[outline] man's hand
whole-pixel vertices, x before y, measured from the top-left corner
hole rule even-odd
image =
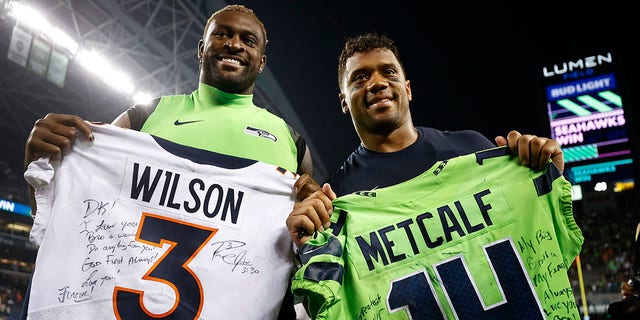
[[[294,184],[294,191],[297,201],[303,201],[306,197],[310,195],[316,191],[323,189],[309,173],[303,173]]]
[[[35,160],[43,156],[48,156],[53,160],[61,159],[64,155],[68,154],[79,132],[89,141],[93,141],[94,137],[88,124],[80,117],[73,115],[59,114],[49,113],[43,118],[36,121],[25,145],[25,169],[31,161]]]
[[[298,247],[302,246],[306,241],[310,239],[314,232],[321,231],[330,226],[330,219],[333,209],[332,200],[336,198],[336,194],[332,190],[329,184],[325,183],[321,188],[312,186],[318,183],[309,176],[304,175],[299,179],[306,178],[302,181],[297,181],[295,187],[297,192],[295,197],[300,200],[295,204],[293,209],[286,221],[286,224],[292,239]],[[308,191],[311,189],[316,190],[301,195],[299,191],[304,190]],[[308,179],[314,180],[311,183]]]
[[[518,155],[521,164],[537,170],[541,170],[545,168],[550,158],[562,173],[564,169],[564,158],[563,153],[558,143],[554,139],[527,134],[523,135],[517,131],[513,130],[508,133],[506,140],[503,136],[496,136],[495,141],[498,146],[502,146],[507,145],[513,155]]]
[[[89,125],[81,118],[74,115],[70,115],[49,113],[43,118],[36,121],[25,144],[24,170],[27,170],[29,164],[40,157],[47,156],[52,160],[58,160],[68,153],[73,145],[79,132],[89,141],[93,141],[94,137]],[[28,184],[28,193],[33,216],[37,212],[34,188]]]

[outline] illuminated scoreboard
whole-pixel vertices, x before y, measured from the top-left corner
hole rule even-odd
[[[600,182],[606,182],[619,190],[632,189],[634,182],[634,161],[627,129],[627,121],[616,75],[614,57],[610,52],[586,57],[543,68],[546,86],[546,98],[551,135],[561,145],[565,159],[565,175],[572,184],[594,184]]]

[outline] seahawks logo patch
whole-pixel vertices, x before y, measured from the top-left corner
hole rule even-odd
[[[255,136],[268,139],[274,141],[272,142],[277,142],[277,137],[269,132],[265,130],[252,127],[248,126],[244,129],[244,133]]]
[[[433,173],[436,177],[444,168],[448,162],[448,160],[443,160],[433,172]]]
[[[353,193],[360,196],[371,197],[376,197],[376,192],[374,191],[358,191],[356,192]]]

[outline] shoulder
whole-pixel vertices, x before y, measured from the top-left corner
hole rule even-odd
[[[480,139],[484,139],[489,140],[479,132],[471,129],[457,130],[442,130],[430,127],[416,127],[419,131],[423,132],[428,135],[435,135],[445,137],[474,137]]]
[[[369,159],[365,154],[368,152],[361,146],[357,147],[344,161],[329,177],[326,182],[330,184],[334,192],[339,196],[350,193],[354,182],[361,182],[367,179],[367,177],[372,178],[379,177],[379,175],[373,175],[369,174],[369,165],[371,161],[376,161]],[[362,176],[363,173],[365,177]]]
[[[139,131],[142,127],[144,123],[157,107],[162,97],[159,97],[154,99],[148,103],[141,104],[137,104],[129,108],[126,112],[129,118],[131,129]]]
[[[282,117],[274,113],[268,109],[258,106],[253,105],[253,106],[257,111],[260,117],[263,117],[270,120],[271,121],[280,122],[290,127],[291,129],[291,125],[286,122]]]
[[[489,148],[495,147],[495,144],[482,134],[477,131],[469,129],[461,130],[443,130],[427,127],[416,127],[426,139],[437,148],[444,148],[445,146],[448,148],[458,149],[464,152],[473,152]]]
[[[310,150],[303,136],[298,133],[291,125],[287,124],[290,134],[295,144],[297,153],[298,173],[304,173],[313,174],[313,162]]]

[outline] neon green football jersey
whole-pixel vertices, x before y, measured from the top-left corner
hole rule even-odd
[[[584,238],[573,217],[570,184],[552,162],[541,172],[518,164],[518,158],[508,155],[508,149],[501,147],[439,162],[418,177],[393,186],[350,194],[335,199],[331,228],[319,233],[300,248],[299,256],[303,266],[296,272],[292,285],[293,294],[306,296],[310,313],[315,319],[521,319],[580,319],[567,271],[580,251]]]

